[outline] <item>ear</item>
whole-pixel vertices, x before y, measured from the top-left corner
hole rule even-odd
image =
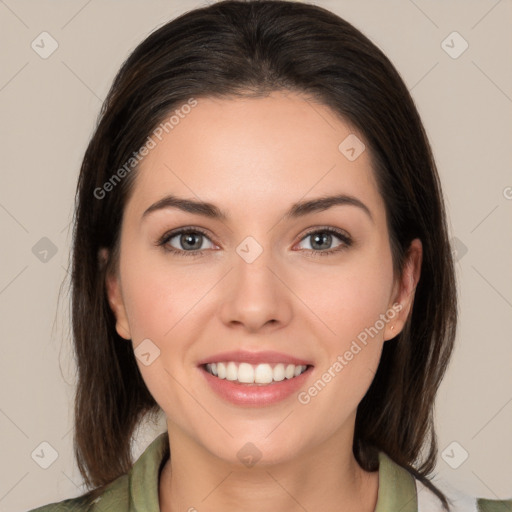
[[[393,338],[402,331],[413,305],[415,292],[417,284],[420,278],[423,252],[422,245],[420,239],[414,239],[411,243],[405,257],[404,266],[402,275],[395,284],[393,292],[393,301],[389,306],[395,305],[394,310],[398,313],[386,326],[384,338],[385,340]]]
[[[105,277],[105,286],[110,307],[113,312],[116,319],[116,330],[119,336],[129,341],[131,338],[130,330],[120,284],[120,279],[118,273],[107,269]],[[100,268],[106,265],[109,254],[107,248],[101,248],[98,254],[98,257],[100,261]]]

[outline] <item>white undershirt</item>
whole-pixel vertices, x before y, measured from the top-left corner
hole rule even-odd
[[[478,512],[477,498],[463,493],[445,482],[435,482],[436,487],[440,489],[450,501],[453,505],[451,508],[452,512]],[[445,512],[438,497],[427,487],[420,481],[415,478],[418,504],[418,512]]]

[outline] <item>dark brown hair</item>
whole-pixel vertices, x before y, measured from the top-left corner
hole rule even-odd
[[[325,9],[311,4],[268,0],[245,1],[227,0],[185,13],[152,33],[130,54],[117,75],[102,108],[96,129],[85,153],[78,180],[73,238],[72,285],[72,322],[78,377],[75,405],[74,448],[78,466],[93,499],[107,484],[131,469],[132,464],[130,448],[135,429],[143,419],[159,412],[159,407],[145,385],[138,368],[131,344],[119,337],[105,291],[105,274],[116,270],[122,214],[136,175],[136,167],[117,181],[112,176],[141,148],[152,131],[174,110],[192,98],[209,97],[264,96],[275,90],[299,92],[325,105],[364,137],[386,208],[394,268],[400,276],[407,249],[415,237],[423,243],[422,269],[411,313],[401,334],[385,343],[377,374],[357,410],[353,448],[358,463],[369,472],[377,469],[379,449],[430,487],[448,509],[446,497],[427,479],[434,469],[437,452],[433,413],[435,397],[453,349],[457,316],[455,277],[440,183],[430,145],[413,101],[401,77],[383,52],[351,24]],[[97,254],[104,247],[112,254],[104,267]]]

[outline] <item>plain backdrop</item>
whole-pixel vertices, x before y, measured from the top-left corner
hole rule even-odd
[[[206,4],[200,1],[53,0],[49,1],[1,0],[0,5],[1,62],[0,69],[0,221],[2,240],[0,275],[1,348],[0,367],[0,511],[20,511],[79,495],[84,489],[72,455],[72,403],[75,375],[69,331],[68,295],[65,287],[58,302],[58,293],[67,271],[71,235],[69,227],[79,166],[102,103],[118,68],[131,51],[153,30],[183,12]],[[436,476],[473,495],[497,499],[512,496],[512,172],[512,4],[510,0],[460,1],[449,2],[417,0],[369,1],[317,0],[316,4],[332,10],[356,26],[386,53],[399,71],[414,98],[431,142],[445,193],[460,294],[460,321],[455,352],[435,405],[439,449]],[[135,458],[165,426],[163,419],[160,425],[142,428],[132,452]],[[36,455],[45,452],[46,462]]]

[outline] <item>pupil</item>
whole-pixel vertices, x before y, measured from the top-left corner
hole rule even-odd
[[[197,243],[197,241],[194,245],[193,239],[195,238],[199,238],[200,235],[192,234],[188,233],[190,234],[186,234],[182,235],[182,242],[185,247],[189,243],[193,246],[188,248],[190,248],[194,250],[199,249],[201,246],[201,242]]]
[[[317,242],[318,239],[322,240],[329,245],[329,243],[331,240],[331,235],[328,233],[324,233],[320,235],[318,234],[314,235],[313,240],[313,247],[315,248],[314,246]],[[318,248],[329,248],[327,247],[315,247]],[[320,244],[321,245],[322,245],[321,241]]]

